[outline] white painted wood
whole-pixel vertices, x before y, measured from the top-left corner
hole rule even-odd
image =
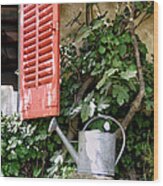
[[[13,86],[3,85],[1,87],[1,112],[5,115],[11,115],[17,112],[17,101],[18,95],[17,91],[14,91]]]

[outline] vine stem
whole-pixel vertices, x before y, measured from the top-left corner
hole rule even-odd
[[[145,83],[144,79],[142,66],[140,56],[138,44],[138,41],[135,32],[134,15],[134,4],[132,3],[128,3],[128,8],[130,12],[129,29],[132,37],[134,50],[135,54],[137,69],[140,86],[139,91],[137,95],[133,101],[128,112],[122,122],[122,125],[125,130],[126,130],[128,126],[132,120],[136,113],[139,109],[141,105],[141,103],[145,93]],[[119,130],[117,130],[116,133],[117,138],[121,138],[121,134]]]

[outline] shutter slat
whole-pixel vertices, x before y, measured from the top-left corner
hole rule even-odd
[[[53,15],[52,14],[48,14],[47,16],[42,18],[39,23],[39,26],[41,26],[47,23],[48,22],[52,22]]]
[[[47,38],[47,39],[39,42],[39,48],[42,48],[52,43],[52,39],[51,38]]]
[[[36,5],[34,4],[27,4],[29,5],[24,5],[24,8],[22,7],[24,10],[24,14],[29,13],[32,9],[36,7]],[[23,5],[22,4],[22,6],[23,6]]]
[[[52,71],[53,73],[52,68],[47,68],[49,69],[46,69],[42,71],[39,72],[39,76],[40,78],[45,77],[51,75],[52,75]]]
[[[24,34],[24,39],[25,41],[33,38],[36,37],[36,32],[34,31],[31,32],[27,34]]]
[[[52,6],[49,7],[44,11],[40,13],[39,18],[41,18],[45,17],[45,16],[50,14],[51,12],[52,14]]]
[[[28,55],[24,56],[24,60],[27,61],[35,58],[36,57],[36,53],[34,52],[32,53],[28,53]]]
[[[33,17],[31,18],[26,21],[24,21],[24,27],[29,28],[27,27],[32,25],[31,24],[36,22],[36,17]]]
[[[36,38],[33,38],[27,41],[24,41],[24,47],[27,47],[32,45],[36,43]]]
[[[41,33],[45,31],[50,29],[51,28],[51,24],[47,23],[49,24],[44,24],[44,25],[39,27],[39,33]]]
[[[36,29],[36,24],[34,24],[29,27],[25,29],[24,30],[24,34],[26,34],[30,32],[31,32],[31,31]]]
[[[44,85],[42,84],[50,83],[52,80],[52,76],[50,75],[51,76],[47,76],[43,78],[40,78],[39,81],[39,85]]]
[[[31,9],[33,10],[24,16],[24,20],[26,20],[32,17],[36,14],[36,9],[34,8],[35,9]]]
[[[34,81],[36,78],[35,72],[33,75],[33,73],[25,76],[25,81],[29,82],[30,81]]]
[[[39,50],[39,55],[41,56],[46,54],[52,52],[53,48],[52,45],[49,45]]]
[[[25,68],[24,72],[26,75],[36,72],[36,68],[34,67],[26,69]]]
[[[33,60],[28,60],[28,62],[24,62],[23,66],[24,64],[24,68],[26,68],[34,66],[36,63],[35,59]]]
[[[43,33],[39,35],[39,41],[41,41],[51,36],[52,35],[52,31],[51,31],[47,30],[49,31],[43,32]]]
[[[46,69],[44,68],[52,67],[52,61],[48,62],[40,64],[39,65],[39,70]]]
[[[36,51],[36,45],[35,44],[31,46],[25,49],[24,48],[24,53],[27,54],[33,52],[35,49]]]
[[[39,12],[44,11],[49,7],[54,5],[48,4],[41,4],[43,5],[39,5],[39,9],[41,11]]]
[[[47,61],[51,59],[52,59],[52,54],[51,53],[40,57],[39,60],[40,63]]]

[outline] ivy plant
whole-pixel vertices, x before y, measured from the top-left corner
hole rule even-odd
[[[68,138],[71,140],[77,137],[77,131],[81,129],[88,120],[99,114],[111,115],[121,122],[122,124],[135,102],[132,102],[138,97],[141,84],[144,90],[137,109],[134,113],[132,119],[127,126],[123,126],[126,131],[127,138],[125,151],[116,169],[116,179],[126,179],[153,180],[153,131],[154,95],[153,88],[154,84],[153,73],[153,55],[150,61],[146,60],[148,52],[146,44],[139,38],[135,31],[141,23],[153,14],[153,2],[130,2],[128,3],[119,4],[114,20],[107,19],[106,15],[102,15],[92,20],[89,25],[83,24],[77,33],[71,34],[68,42],[65,37],[60,48],[61,54],[61,113],[57,120],[64,131],[68,132]],[[62,177],[66,178],[75,171],[75,164],[71,161],[70,156],[66,155],[64,159],[60,152],[63,148],[60,140],[57,135],[48,133],[48,125],[50,118],[42,120],[33,121],[22,124],[16,116],[10,117],[6,116],[2,116],[2,171],[5,176],[40,177]],[[92,129],[97,128],[103,131],[103,122],[100,121],[93,124]],[[135,26],[135,21],[140,15],[144,15]],[[119,148],[122,140],[118,137],[117,147]],[[139,69],[137,63],[140,62],[141,67]]]

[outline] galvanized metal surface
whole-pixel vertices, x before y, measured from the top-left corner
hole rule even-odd
[[[20,54],[21,58],[20,65],[20,89],[21,107],[21,111],[22,119],[26,119],[59,115],[59,73],[59,10],[59,4],[23,4],[20,8]]]
[[[114,176],[115,159],[115,155],[116,139],[115,134],[101,132],[97,130],[91,130],[93,131],[89,131],[81,132],[79,134],[79,153],[78,172],[81,173],[97,174],[101,175],[109,175]]]
[[[63,133],[59,127],[57,123],[57,120],[54,118],[52,118],[52,119],[49,126],[48,132],[53,132],[55,130],[63,142],[66,147],[69,151],[69,152],[74,160],[77,165],[78,163],[78,156],[77,152],[76,152],[71,144]]]
[[[85,131],[89,125],[93,124],[94,121],[101,119],[103,119],[107,121],[108,120],[110,120],[119,127],[122,133],[122,137],[123,139],[121,148],[119,153],[117,157],[115,162],[115,166],[116,166],[120,159],[124,150],[126,141],[126,137],[125,132],[122,126],[119,121],[118,121],[114,118],[113,117],[100,114],[99,115],[93,118],[86,123],[83,129],[83,131]]]

